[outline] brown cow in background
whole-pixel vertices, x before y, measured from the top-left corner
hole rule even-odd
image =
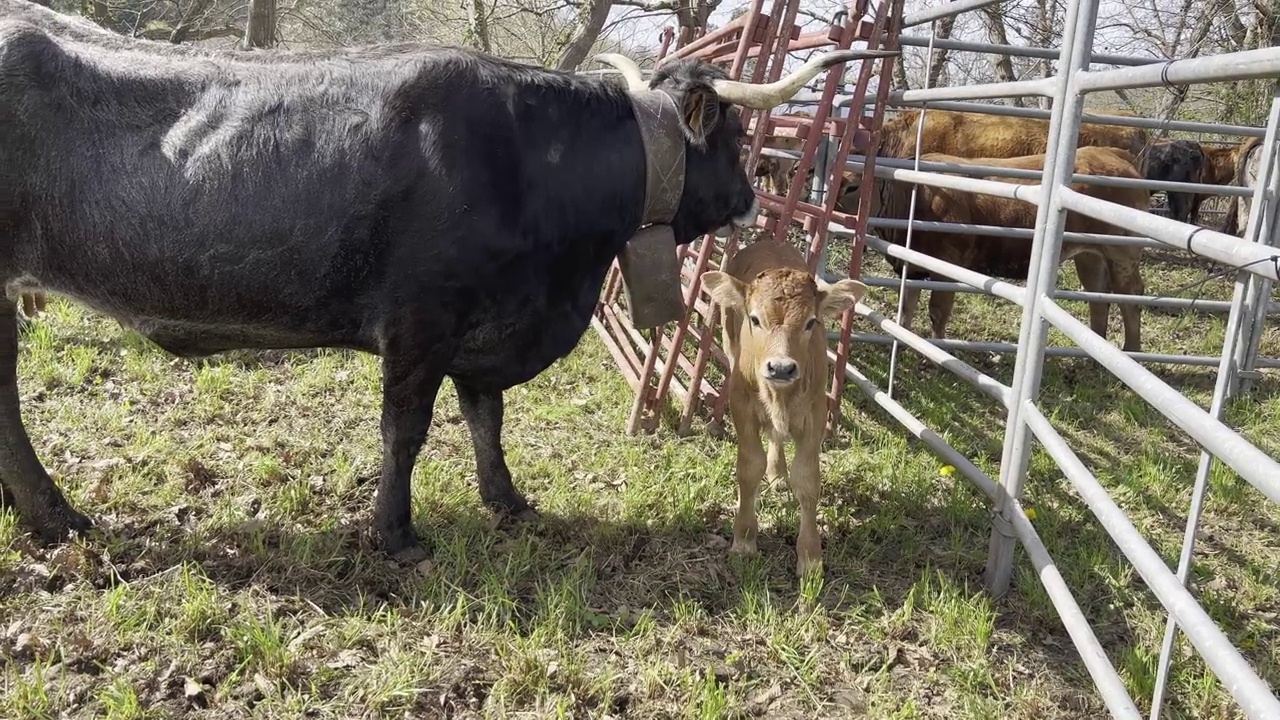
[[[1031,244],[1029,239],[981,236],[955,231],[932,232],[917,230],[913,232],[911,249],[986,275],[1013,280],[1025,279],[1029,271]],[[918,185],[915,220],[1029,229],[1034,227],[1037,207],[1024,201]],[[1140,271],[1141,247],[1063,242],[1061,261],[1073,258],[1082,284],[1087,291],[1140,295],[1145,291]],[[1140,179],[1131,154],[1114,148],[1084,147],[1078,149],[1074,173]],[[907,220],[913,184],[876,178],[871,216]],[[922,161],[1034,170],[1043,170],[1044,154],[1007,158],[966,158],[932,153],[922,157]],[[1145,211],[1151,194],[1146,189],[1072,184],[1077,192]],[[934,338],[944,338],[954,303],[954,292],[934,290],[930,293],[929,314]],[[1141,307],[1132,304],[1119,305],[1124,327],[1124,351],[1141,350]],[[1067,232],[1128,235],[1123,229],[1077,213],[1067,212]],[[837,206],[844,212],[856,212],[859,175],[847,176]],[[1090,302],[1090,326],[1100,336],[1106,338],[1110,303]],[[903,325],[910,329],[918,305],[920,289],[906,289]],[[905,246],[906,229],[880,228],[876,232],[888,242]],[[909,279],[930,279],[934,274],[918,265],[911,265]],[[985,178],[994,181],[1028,185],[1039,184],[1039,179]],[[888,258],[892,268],[901,276],[904,264],[900,259]]]
[[[1235,150],[1233,158],[1234,163],[1229,179],[1229,184],[1252,189],[1256,183],[1256,178],[1260,164],[1261,155],[1255,151],[1261,147],[1262,138],[1254,137],[1242,143]],[[1251,197],[1232,197],[1221,227],[1221,232],[1242,237],[1247,230],[1251,211]]]
[[[942,110],[927,110],[920,153],[941,153],[968,158],[1007,158],[1043,154],[1047,148],[1049,120]],[[1141,128],[1086,123],[1081,125],[1079,146],[1120,148],[1138,157],[1149,142],[1148,132]],[[921,110],[909,108],[883,124],[882,137],[877,153],[879,157],[910,158],[915,156],[917,131]],[[1115,115],[1129,115],[1120,111],[1109,110],[1104,112]]]

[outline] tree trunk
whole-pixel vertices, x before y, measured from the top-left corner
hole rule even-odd
[[[1053,32],[1052,31],[1053,11],[1056,6],[1051,0],[1037,0],[1036,46],[1043,48],[1048,48],[1052,47]],[[1036,77],[1041,78],[1047,78],[1051,75],[1052,61],[1047,58],[1040,58],[1036,64]],[[1052,100],[1046,97],[1042,97],[1037,100],[1040,108],[1046,110],[1051,108]]]
[[[894,83],[897,89],[903,91],[911,90],[909,82],[903,55],[893,59],[893,67]]]
[[[1199,17],[1185,50],[1179,49],[1181,33],[1174,37],[1171,47],[1167,48],[1167,57],[1182,59],[1196,58],[1202,51],[1219,13],[1227,10],[1227,4],[1232,0],[1210,0]],[[1157,118],[1165,121],[1173,119],[1188,96],[1188,85],[1173,87],[1166,94],[1166,99],[1158,113]],[[1192,7],[1192,0],[1186,0],[1183,9],[1184,17],[1179,19],[1179,32],[1185,28],[1185,16],[1190,14]],[[1152,140],[1165,138],[1169,133],[1166,126],[1152,133]]]
[[[990,36],[994,43],[1002,45],[1009,45],[1001,4],[997,3],[983,8],[983,12]],[[992,56],[997,79],[1002,82],[1012,82],[1017,80],[1010,55],[1004,54]],[[1024,98],[1015,97],[1010,99],[1016,107],[1025,107]]]
[[[579,11],[578,22],[568,42],[561,52],[555,63],[556,70],[575,71],[584,60],[601,33],[613,4],[611,0],[592,0]]]
[[[488,20],[483,0],[468,0],[467,5],[468,20],[473,43],[476,48],[487,53],[492,52],[490,37],[487,21]]]
[[[939,87],[939,83],[943,80],[948,58],[948,49],[939,48],[935,46],[933,50],[933,59],[928,71],[926,88]],[[936,39],[949,39],[955,22],[955,16],[950,16],[937,21],[937,29],[935,35]]]
[[[247,48],[269,48],[275,44],[277,25],[277,0],[249,0],[248,13],[244,43]]]
[[[720,5],[721,0],[691,0],[687,2],[677,3],[675,13],[679,29],[677,35],[675,48],[678,49],[688,44],[698,37],[698,30],[706,28],[708,18]]]

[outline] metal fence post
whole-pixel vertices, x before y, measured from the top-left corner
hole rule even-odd
[[[1280,121],[1280,88],[1278,88],[1268,117],[1267,132],[1258,151],[1261,155],[1259,171],[1251,202],[1250,219],[1244,237],[1252,241],[1275,247],[1280,233],[1280,224],[1277,220],[1277,214],[1280,210],[1280,184],[1276,176],[1277,125]],[[1234,349],[1237,372],[1228,396],[1248,392],[1252,386],[1258,363],[1261,339],[1273,284],[1269,279],[1250,275],[1248,291],[1243,301],[1245,317],[1251,319],[1239,328],[1244,338]]]
[[[1250,368],[1249,359],[1256,361],[1256,344],[1265,312],[1257,313],[1256,320],[1250,316],[1249,300],[1253,300],[1254,309],[1267,298],[1265,293],[1258,293],[1258,285],[1270,286],[1270,281],[1241,270],[1235,281],[1231,308],[1224,334],[1224,343],[1209,412],[1217,420],[1223,419],[1226,403],[1242,388],[1239,372]],[[1280,112],[1280,94],[1273,100],[1266,133],[1260,151],[1264,153],[1251,206],[1250,217],[1244,237],[1256,241],[1262,234],[1274,246],[1276,233],[1276,203],[1280,174],[1276,172],[1274,149]],[[1215,461],[1213,453],[1201,450],[1176,575],[1184,587],[1188,584],[1210,473]],[[1149,720],[1158,720],[1166,698],[1178,626],[1175,618],[1170,613],[1160,652]]]
[[[1046,348],[1048,328],[1040,313],[1040,303],[1056,288],[1060,253],[1066,215],[1057,190],[1069,184],[1073,173],[1083,102],[1072,81],[1075,72],[1088,68],[1099,0],[1070,0],[1065,17],[1066,27],[1054,90],[1052,107],[1027,287],[1028,292],[1021,323],[1018,352],[1012,386],[1012,402],[1007,417],[1001,464],[1001,482],[1006,492],[994,512],[985,582],[992,595],[1001,596],[1009,587],[1017,541],[1010,517],[1010,499],[1019,499],[1028,470],[1031,436],[1022,414],[1023,407],[1038,395]]]

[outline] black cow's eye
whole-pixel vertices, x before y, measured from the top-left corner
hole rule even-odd
[[[810,318],[806,323],[805,327],[805,331],[811,330],[814,326],[816,322],[816,318]]]
[[[761,323],[757,316],[753,315],[749,315],[749,319],[752,325],[756,327],[760,327]]]

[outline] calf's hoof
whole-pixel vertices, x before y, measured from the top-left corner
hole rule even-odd
[[[758,551],[757,544],[755,539],[735,538],[730,548],[730,553],[744,557],[748,557],[756,555]]]
[[[797,578],[803,579],[808,576],[821,577],[824,571],[824,566],[821,558],[806,559],[802,558],[797,560],[796,571]]]

